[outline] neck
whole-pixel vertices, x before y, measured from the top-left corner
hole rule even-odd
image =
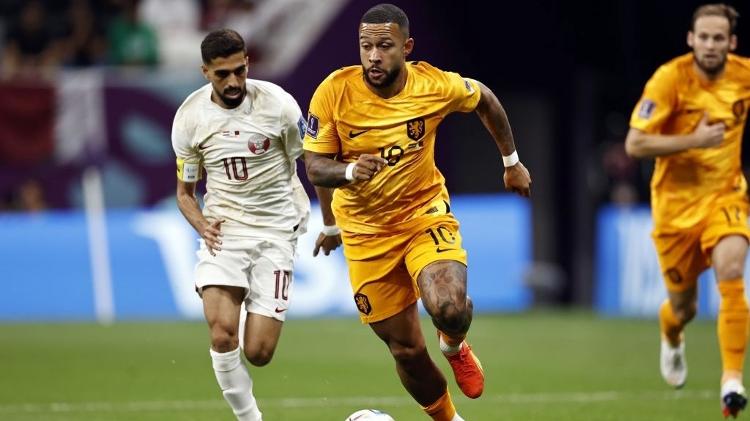
[[[726,63],[717,71],[713,73],[706,72],[704,69],[702,69],[694,59],[693,62],[693,67],[694,71],[698,74],[701,79],[707,81],[712,82],[720,78],[725,73]]]
[[[407,80],[408,72],[408,67],[404,65],[396,79],[393,83],[386,87],[379,88],[374,86],[370,84],[364,76],[363,77],[365,84],[369,90],[380,97],[384,99],[388,99],[397,95],[404,89]]]

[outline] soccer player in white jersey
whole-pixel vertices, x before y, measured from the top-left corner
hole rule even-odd
[[[201,236],[195,275],[196,289],[201,296],[210,332],[210,353],[216,378],[226,400],[239,420],[261,421],[261,413],[252,392],[253,382],[242,360],[239,336],[241,307],[244,302],[247,314],[244,332],[244,355],[253,366],[269,364],[276,348],[292,291],[293,265],[297,238],[306,228],[310,203],[296,173],[296,158],[301,155],[305,121],[295,100],[281,88],[271,83],[247,78],[248,66],[244,41],[237,32],[225,29],[208,33],[201,45],[203,75],[210,83],[192,93],[177,110],[172,131],[172,144],[177,157],[177,200],[180,211]],[[202,211],[195,195],[196,187],[204,168],[206,176],[206,192]]]

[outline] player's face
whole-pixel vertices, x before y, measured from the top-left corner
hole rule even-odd
[[[212,97],[219,105],[225,108],[234,108],[241,104],[246,93],[246,86],[245,81],[247,77],[248,66],[247,59],[244,52],[239,52],[226,57],[217,57],[208,64],[202,66],[203,73],[207,80],[211,82],[214,93]]]
[[[696,65],[709,76],[714,76],[722,72],[727,58],[727,54],[736,47],[736,36],[730,34],[730,25],[728,19],[722,16],[715,16],[709,15],[699,17],[695,22],[693,30],[688,33],[688,44],[693,50]]]
[[[376,88],[387,88],[395,82],[400,74],[404,65],[406,56],[410,53],[413,47],[413,39],[405,37],[398,24],[392,23],[371,24],[361,23],[359,31],[359,47],[361,61],[366,82]]]

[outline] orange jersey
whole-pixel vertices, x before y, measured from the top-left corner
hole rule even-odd
[[[384,99],[369,90],[364,83],[362,66],[352,66],[339,69],[327,77],[317,89],[311,101],[308,119],[308,127],[303,149],[318,153],[339,155],[342,162],[355,162],[361,154],[379,155],[388,160],[388,165],[370,180],[340,187],[335,190],[332,206],[339,226],[346,231],[371,234],[405,230],[418,222],[419,217],[431,212],[444,211],[449,200],[443,177],[434,163],[434,150],[437,127],[446,115],[455,111],[468,112],[475,109],[480,98],[480,91],[476,82],[454,73],[442,71],[424,62],[410,62],[405,65],[407,79],[404,89],[392,98]]]
[[[661,66],[647,83],[642,96],[631,116],[630,127],[651,134],[676,135],[688,134],[694,131],[705,112],[709,114],[709,123],[723,122],[726,128],[724,139],[720,146],[709,148],[696,148],[665,156],[657,157],[651,184],[652,210],[656,232],[673,232],[698,225],[708,217],[719,197],[732,194],[744,197],[747,186],[741,167],[741,142],[750,100],[750,59],[728,54],[724,76],[714,81],[705,81],[700,78],[693,67],[693,54],[689,53],[676,58]]]

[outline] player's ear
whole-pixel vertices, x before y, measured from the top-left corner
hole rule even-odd
[[[405,41],[403,49],[405,57],[409,55],[413,50],[414,44],[414,39],[410,37]]]
[[[687,45],[692,48],[694,47],[694,35],[692,31],[689,31],[688,30],[686,42],[687,40]]]
[[[738,40],[737,41],[737,36],[734,34],[730,36],[729,45],[729,49],[730,51],[734,51],[736,49]]]
[[[209,79],[208,74],[208,69],[206,65],[204,64],[202,64],[201,67],[201,71],[205,79],[206,77],[207,81]]]

